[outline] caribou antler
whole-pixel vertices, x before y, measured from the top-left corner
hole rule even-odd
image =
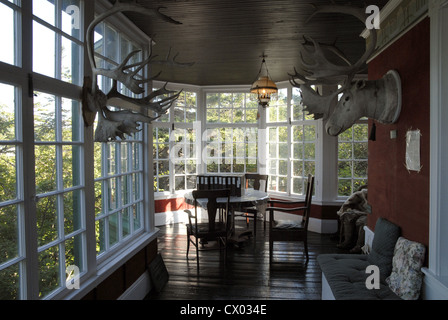
[[[367,60],[373,53],[376,47],[377,39],[377,33],[375,29],[370,30],[371,41],[368,47],[364,53],[356,63],[345,66],[337,65],[329,61],[325,56],[319,43],[318,43],[311,38],[310,39],[314,46],[315,51],[305,50],[305,53],[311,54],[311,57],[315,62],[310,64],[305,62],[302,55],[302,61],[307,69],[311,72],[314,79],[324,78],[339,77],[342,75],[346,76],[350,83],[354,76],[361,69],[362,69]],[[316,10],[308,19],[307,21],[311,20],[315,15],[323,13],[341,13],[351,15],[357,18],[364,24],[367,18],[364,8],[351,7],[340,5],[322,5],[320,6],[315,6]],[[305,45],[304,49],[308,49]]]
[[[356,74],[362,70],[376,48],[377,34],[375,29],[370,29],[371,40],[366,50],[355,64],[347,63],[345,58],[335,45],[323,45],[310,38],[305,40],[301,54],[302,68],[302,74],[295,69],[295,73],[290,75],[290,82],[293,86],[300,87],[302,96],[302,102],[305,110],[314,115],[315,119],[323,118],[327,120],[325,126],[328,134],[336,136],[352,126],[359,118],[366,117],[374,119],[383,124],[395,123],[398,119],[401,109],[401,81],[397,71],[391,70],[382,79],[367,81],[363,80],[353,81]],[[324,5],[322,6],[315,6],[316,10],[310,17],[308,21],[318,13],[342,13],[352,15],[364,22],[368,20],[364,9],[335,5]],[[317,85],[342,85],[338,89],[325,95],[321,95],[312,88]],[[342,60],[344,64],[339,64],[332,62],[326,57],[324,52],[329,50]],[[329,110],[337,96],[341,96],[333,110]]]
[[[372,40],[365,52],[356,63],[351,64],[340,49],[336,47],[336,43],[332,44],[323,44],[316,41],[313,38],[304,36],[303,49],[300,54],[302,74],[295,69],[293,74],[289,74],[291,84],[296,87],[300,87],[302,94],[302,101],[306,111],[314,115],[316,119],[322,118],[327,119],[330,115],[330,104],[333,99],[350,85],[355,75],[364,67],[365,63],[374,51],[376,46],[377,37],[376,30],[372,29],[371,34]],[[364,10],[360,8],[332,4],[334,5],[313,5],[316,9],[312,15],[308,18],[307,23],[315,16],[322,13],[339,13],[348,14],[354,16],[365,23],[367,17]],[[342,87],[336,91],[324,96],[319,95],[312,87],[318,85],[342,85]],[[343,63],[337,64],[329,60],[325,53],[327,51],[331,52],[337,56]]]
[[[115,67],[110,69],[97,68],[94,57],[94,39],[93,34],[96,26],[102,21],[108,17],[119,12],[137,12],[151,17],[155,17],[170,23],[179,24],[181,23],[161,13],[159,8],[155,10],[146,8],[139,5],[134,1],[130,3],[117,0],[112,7],[96,17],[87,28],[86,39],[87,52],[92,71],[92,78],[86,77],[84,81],[83,92],[83,103],[84,117],[87,125],[91,125],[97,112],[99,116],[98,123],[95,133],[95,141],[105,142],[114,140],[118,137],[124,140],[125,134],[129,135],[138,131],[139,122],[149,123],[164,114],[177,99],[182,91],[177,92],[166,89],[166,85],[161,89],[155,91],[142,98],[135,98],[121,94],[118,90],[118,81],[135,94],[143,94],[145,90],[144,85],[158,77],[160,72],[154,76],[145,78],[138,75],[142,69],[151,64],[162,64],[174,66],[190,66],[194,63],[181,63],[176,61],[177,54],[171,59],[169,50],[166,60],[156,60],[152,53],[152,41],[150,45],[150,53],[147,58],[139,62],[128,64],[130,60],[138,54],[140,50],[130,52],[125,59]],[[112,89],[105,95],[97,86],[97,78],[100,74],[113,80]],[[149,110],[157,113],[156,117],[146,116]],[[108,106],[118,107],[126,110],[110,110]],[[157,97],[165,95],[169,96],[161,99]]]

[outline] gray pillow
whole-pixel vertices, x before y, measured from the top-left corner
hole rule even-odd
[[[376,265],[380,270],[381,279],[383,280],[390,275],[392,268],[392,260],[393,258],[395,245],[397,241],[401,234],[400,227],[394,224],[383,218],[378,218],[374,231],[374,237],[370,254],[368,256],[368,262],[372,265]]]

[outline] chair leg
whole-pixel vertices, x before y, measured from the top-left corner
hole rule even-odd
[[[257,218],[258,217],[254,216],[254,223],[253,221],[254,225],[254,237],[256,236],[256,232],[257,222],[256,224],[257,220]]]
[[[304,243],[304,248],[306,256],[306,262],[310,261],[309,260],[309,256],[308,249],[307,241],[305,238]]]
[[[224,238],[224,244],[223,242],[224,248],[224,263],[226,266],[227,262],[227,237]]]
[[[264,211],[263,216],[263,217],[264,223],[263,221],[264,227],[264,232],[266,229],[266,214]]]
[[[198,239],[199,238],[195,237],[196,241],[196,252],[197,268],[198,273],[199,271],[199,250],[198,243]]]
[[[187,250],[186,255],[188,259],[188,257],[190,246],[190,235],[187,235]]]
[[[273,241],[270,240],[269,243],[269,263],[272,264],[273,258]]]

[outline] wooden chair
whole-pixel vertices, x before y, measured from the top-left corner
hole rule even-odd
[[[192,193],[194,200],[194,213],[189,210],[185,210],[188,214],[189,224],[187,224],[187,259],[189,253],[190,243],[192,243],[196,248],[197,267],[199,271],[199,238],[203,244],[204,243],[215,240],[218,241],[220,250],[223,245],[225,250],[224,256],[224,260],[226,260],[227,254],[227,241],[230,231],[230,221],[228,221],[228,215],[230,194],[230,190],[226,189],[219,189],[215,190],[194,190]],[[207,201],[206,206],[208,217],[208,222],[198,222],[198,207],[201,207],[199,203],[200,201],[204,201],[203,206]],[[217,198],[224,198],[224,201],[217,202]]]
[[[314,183],[314,176],[309,175],[307,184],[305,201],[287,201],[269,200],[269,207],[265,210],[269,210],[269,254],[270,264],[273,260],[273,246],[274,242],[289,241],[298,241],[304,243],[304,250],[306,257],[306,263],[309,259],[307,241],[308,226]],[[274,215],[275,211],[285,212],[289,213],[302,215],[302,221],[287,221],[275,220]]]
[[[257,174],[247,173],[245,175],[246,185],[246,189],[250,187],[256,190],[260,190],[266,192],[267,192],[268,179],[268,175]],[[246,219],[247,228],[249,225],[249,219],[254,219],[254,237],[256,234],[256,223],[257,217],[259,210],[256,206],[247,207],[243,208],[243,215]],[[266,216],[265,212],[262,212],[263,216],[264,224],[264,229],[266,226]]]

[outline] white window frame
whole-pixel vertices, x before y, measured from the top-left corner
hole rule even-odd
[[[24,273],[20,280],[21,292],[20,299],[39,299],[39,276],[35,273],[39,270],[36,219],[36,200],[34,181],[34,168],[35,164],[34,151],[34,117],[27,112],[25,117],[22,110],[33,110],[33,90],[57,96],[80,101],[82,96],[82,86],[36,73],[32,70],[33,57],[28,53],[32,52],[33,40],[32,25],[33,27],[32,1],[23,1],[20,7],[6,0],[0,0],[1,3],[16,10],[18,15],[16,36],[17,46],[15,65],[0,62],[0,82],[16,86],[17,102],[20,107],[16,115],[19,134],[13,144],[17,145],[21,156],[17,163],[18,169],[18,189],[22,190],[16,202],[22,207],[19,217],[21,245],[19,258],[11,263],[19,262]],[[41,299],[79,299],[92,290],[132,256],[156,239],[157,231],[154,226],[154,199],[148,181],[152,181],[152,167],[148,164],[151,160],[151,141],[148,141],[148,125],[143,126],[144,141],[142,151],[148,160],[143,163],[143,174],[144,178],[142,193],[145,219],[142,232],[128,240],[108,256],[98,260],[96,255],[94,197],[94,171],[91,165],[93,161],[93,127],[82,127],[84,139],[82,164],[84,168],[81,186],[75,188],[83,190],[84,226],[83,232],[86,249],[84,256],[85,269],[80,276],[80,290],[69,290],[63,285]],[[108,1],[99,0],[95,1],[83,1],[80,9],[81,19],[81,27],[84,31],[86,26],[94,17],[95,7],[100,13],[111,6]],[[150,40],[120,13],[109,20],[117,23],[120,29],[127,31],[148,45]],[[90,75],[90,67],[87,60],[81,54],[80,74]],[[57,148],[66,143],[57,142]],[[61,282],[66,277],[61,273]],[[50,25],[53,31],[60,32]]]
[[[101,264],[134,239],[145,232],[145,225],[149,218],[145,213],[147,213],[144,203],[144,180],[146,176],[143,165],[146,158],[143,149],[147,139],[144,131],[122,141],[101,143],[101,152],[102,156],[101,161],[102,172],[100,177],[95,177],[95,182],[102,183],[102,212],[95,217],[95,223],[101,224],[103,228],[104,249],[97,254],[98,263]],[[131,27],[125,21],[122,17],[109,20],[99,25],[103,28],[103,37],[106,37],[105,33],[106,27],[117,33],[117,43],[115,44],[117,52],[121,52],[121,40],[130,41],[142,49],[141,57],[147,55],[151,39],[146,36],[141,36],[137,37],[134,32],[129,31],[136,29]],[[126,143],[127,149],[125,152],[129,152],[129,143],[137,143],[141,145],[138,155],[140,166],[137,170],[129,170],[124,171],[122,167],[122,145]],[[140,192],[139,199],[135,199],[126,204],[122,198],[122,178],[129,180],[129,175],[139,175],[138,186]],[[115,181],[115,196],[116,208],[106,208],[111,200],[107,191],[111,189],[107,187],[111,181]],[[114,243],[110,243],[110,219],[114,219],[115,216],[117,220],[117,238]],[[109,163],[106,155],[110,150],[114,150],[114,158],[112,161],[116,166],[113,174],[105,171]],[[126,210],[130,216],[130,234],[124,235],[123,221]],[[134,220],[132,216],[129,212],[135,205],[135,210],[139,210],[139,227],[134,229]],[[103,45],[103,52],[94,54],[99,58],[109,63],[117,65],[120,61],[113,61],[105,56],[105,46]],[[132,164],[131,158],[127,157],[127,167],[130,168]],[[97,4],[97,11],[101,12],[105,10],[107,6],[99,9]],[[103,85],[107,87],[110,79],[103,79],[106,81]],[[125,90],[128,95],[130,90],[123,87],[118,90]],[[126,57],[119,57],[122,61]]]
[[[431,299],[444,300],[448,299],[448,248],[446,244],[448,240],[448,201],[446,194],[448,183],[447,165],[448,161],[448,151],[446,144],[448,113],[447,104],[448,106],[448,64],[446,60],[448,53],[448,0],[435,0],[428,2],[429,9],[431,46],[430,59],[430,86],[431,90],[430,113],[430,147],[431,151],[430,164],[430,181],[429,244],[428,267],[422,269],[424,273],[423,294],[425,299]]]
[[[249,128],[255,128],[258,132],[257,137],[259,137],[260,119],[256,122],[252,123],[240,122],[242,123],[207,122],[207,94],[239,94],[244,93],[249,95],[249,89],[241,86],[235,87],[215,86],[217,87],[208,87],[203,90],[204,97],[203,110],[204,108],[203,115],[204,130],[202,134],[202,153],[201,151],[203,166],[203,171],[200,173],[208,173],[207,168],[207,160],[212,159],[207,157],[207,137],[213,134],[215,129],[240,129],[244,130]],[[241,172],[234,172],[233,161],[238,156],[233,154],[233,131],[231,132],[232,138],[232,151],[230,157],[225,157],[225,159],[232,159],[231,168],[231,172],[220,172],[220,168],[217,173],[224,174],[243,174],[247,171]],[[260,156],[258,159],[254,159],[244,156],[244,168],[246,168],[246,160],[256,160],[257,162],[258,172],[260,169]],[[222,145],[220,142],[217,149],[213,148],[219,153],[222,152]],[[249,132],[244,135],[250,138],[253,135],[249,129]],[[259,151],[259,139],[257,139],[257,148]],[[258,107],[258,115],[260,111],[260,107]],[[229,109],[234,110],[233,106]],[[221,157],[217,157],[217,159],[222,159]],[[249,108],[250,110],[254,108]],[[214,173],[216,172],[209,172]]]
[[[320,126],[318,125],[321,120],[299,119],[293,119],[293,89],[291,85],[286,83],[279,83],[278,86],[279,90],[286,89],[287,93],[286,101],[287,103],[286,117],[285,121],[268,122],[267,115],[263,116],[265,120],[263,124],[266,129],[266,143],[268,143],[269,128],[281,126],[286,127],[287,133],[288,155],[286,159],[287,163],[287,174],[285,176],[287,182],[286,191],[284,192],[273,191],[268,188],[268,192],[279,198],[304,198],[305,190],[303,190],[303,194],[298,194],[293,192],[293,172],[292,174],[293,154],[292,144],[293,138],[293,126],[314,126],[316,135],[313,143],[315,152],[314,162],[314,173],[317,185],[320,178],[317,169],[318,146],[320,134],[319,131]],[[266,152],[266,173],[269,174],[268,153]],[[268,108],[273,108],[276,106],[272,106]],[[312,142],[303,142],[307,144]],[[268,150],[267,145],[265,151]],[[315,191],[316,196],[318,195]]]
[[[194,159],[196,162],[196,174],[200,173],[200,168],[201,164],[200,159],[200,151],[201,137],[200,133],[202,129],[200,117],[200,96],[201,92],[198,86],[190,85],[183,85],[172,83],[167,83],[155,80],[153,83],[153,88],[161,88],[166,84],[166,89],[177,92],[182,90],[188,92],[196,94],[196,120],[192,122],[176,122],[174,117],[175,109],[175,101],[173,105],[163,117],[163,121],[153,121],[150,126],[151,138],[152,138],[154,129],[158,128],[168,130],[169,138],[169,152],[168,159],[160,159],[169,162],[169,173],[168,177],[169,181],[169,189],[161,192],[154,191],[154,194],[157,199],[177,198],[192,189],[179,190],[175,190],[175,160],[182,160]],[[196,133],[194,150],[195,154],[192,154],[188,157],[177,159],[172,155],[179,147],[174,140],[173,130],[177,130],[175,129],[194,130]],[[159,159],[151,159],[151,171],[152,169],[152,162]],[[180,174],[186,177],[192,174]],[[154,176],[155,178],[158,172],[154,172]],[[151,185],[151,190],[154,190],[153,185]],[[151,154],[153,152],[151,144]],[[155,183],[152,179],[151,184]]]
[[[337,182],[338,186],[337,190],[337,194],[339,199],[345,199],[350,197],[339,194],[339,181],[342,180],[350,181],[351,194],[352,193],[358,190],[355,185],[355,181],[359,181],[366,180],[367,182],[368,176],[365,177],[365,179],[359,178],[354,177],[354,168],[353,166],[355,162],[368,162],[368,158],[362,159],[355,157],[354,144],[359,143],[365,143],[367,148],[368,142],[368,119],[360,120],[355,123],[355,125],[363,125],[367,127],[367,135],[364,140],[355,140],[354,136],[353,127],[351,127],[352,131],[352,136],[350,140],[346,140],[340,141],[340,134],[338,137],[338,168],[339,166],[339,162],[352,162],[351,171],[351,177],[340,177],[338,172]],[[339,145],[342,143],[351,144],[351,156],[345,159],[339,159]]]

